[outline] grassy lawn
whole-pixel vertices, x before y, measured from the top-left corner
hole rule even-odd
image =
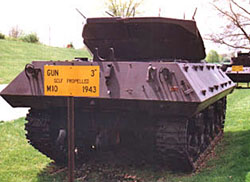
[[[173,174],[167,171],[154,169],[149,166],[138,168],[129,167],[117,173],[129,174],[144,182],[201,182],[205,181],[210,182],[250,182],[250,90],[235,90],[234,93],[228,96],[228,105],[225,130],[225,135],[221,143],[216,147],[215,154],[210,158],[206,164],[206,167],[196,174]],[[66,181],[67,172],[66,171],[54,166],[49,159],[31,147],[27,142],[25,138],[24,124],[25,122],[23,118],[9,122],[4,122],[0,123],[0,181],[3,182],[31,182],[54,181],[52,182]],[[102,181],[112,181],[110,180],[105,180],[103,173],[97,170],[88,171],[88,169],[81,169],[78,173],[78,181]],[[104,170],[115,173],[118,169],[113,169],[108,167]],[[123,181],[134,181],[133,177]],[[86,176],[88,173],[88,178],[79,178],[85,176]],[[119,180],[111,180],[115,182]]]
[[[31,182],[52,181],[51,178],[45,176],[45,175],[41,176],[39,175],[46,167],[51,161],[48,158],[37,151],[27,143],[25,136],[24,124],[25,122],[24,118],[20,118],[20,119],[13,121],[0,124],[0,182]],[[57,179],[61,176],[57,176],[56,179]]]
[[[234,93],[228,96],[227,112],[226,119],[225,134],[223,139],[216,148],[214,153],[210,157],[204,168],[199,172],[195,174],[174,174],[168,171],[159,169],[152,168],[150,164],[136,168],[132,166],[128,166],[125,168],[117,168],[110,166],[104,166],[103,169],[95,168],[95,169],[85,166],[77,171],[77,181],[100,182],[130,181],[151,182],[246,182],[250,182],[250,90],[245,89],[243,90],[235,90]],[[54,165],[50,159],[40,153],[27,143],[24,127],[25,121],[23,117],[14,121],[6,122],[0,122],[0,182],[56,182],[67,181],[67,171]],[[29,63],[34,60],[70,60],[76,57],[91,57],[86,51],[62,48],[56,48],[38,44],[33,44],[15,41],[0,40],[0,84],[8,83],[19,73],[24,69],[25,64]]]
[[[178,178],[179,181],[186,182],[210,181],[223,182],[250,182],[250,90],[241,90],[239,89],[234,91],[234,93],[228,96],[227,110],[226,119],[225,134],[223,139],[221,143],[216,148],[216,156],[211,159],[207,164],[207,168],[203,169],[200,173],[191,177],[186,177],[186,176]]]
[[[0,84],[8,83],[16,77],[24,68],[26,64],[36,60],[71,60],[77,57],[90,57],[90,54],[85,50],[79,50],[63,48],[50,47],[45,45],[27,43],[18,41],[14,41],[0,40]]]

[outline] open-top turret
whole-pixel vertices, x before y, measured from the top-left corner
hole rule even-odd
[[[159,61],[168,59],[168,61],[179,59],[184,60],[188,60],[191,62],[198,62],[205,58],[205,50],[202,39],[194,21],[172,19],[157,17],[145,17],[141,18],[92,18],[88,19],[83,31],[84,44],[89,48],[93,55],[99,55],[99,57],[107,60],[114,59],[117,61]],[[93,58],[97,60],[98,60],[98,56]]]

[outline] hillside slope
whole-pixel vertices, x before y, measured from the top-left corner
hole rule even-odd
[[[17,41],[0,40],[0,84],[8,83],[16,77],[24,68],[26,64],[31,62],[35,60],[71,60],[77,57],[90,57],[90,54],[85,50],[79,50],[63,48],[59,48],[38,44],[34,44]]]

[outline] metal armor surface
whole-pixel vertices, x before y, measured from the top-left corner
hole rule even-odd
[[[218,65],[205,63],[201,61],[205,56],[205,50],[202,39],[194,21],[159,18],[146,17],[142,18],[94,18],[88,19],[83,31],[84,42],[93,54],[93,60],[83,59],[77,59],[70,61],[34,61],[26,66],[24,70],[1,92],[1,96],[14,107],[31,107],[30,111],[26,118],[28,122],[25,127],[27,131],[27,138],[31,145],[58,163],[65,163],[67,151],[67,119],[66,96],[75,96],[75,134],[77,157],[78,161],[84,161],[97,152],[127,149],[139,155],[148,151],[151,157],[163,164],[169,166],[174,170],[192,171],[197,169],[201,162],[205,160],[205,155],[217,142],[223,134],[226,105],[226,96],[233,91],[235,85],[220,68]],[[74,89],[68,87],[71,83]]]

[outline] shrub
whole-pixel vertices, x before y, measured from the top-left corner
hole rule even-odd
[[[5,39],[5,35],[1,33],[0,34],[0,39]]]
[[[19,39],[18,38],[14,38],[9,36],[6,36],[5,39],[11,41],[18,41]]]
[[[25,41],[23,42],[34,43],[38,43],[39,41],[39,39],[36,33],[33,33],[25,35],[21,37],[20,36],[20,40]]]

